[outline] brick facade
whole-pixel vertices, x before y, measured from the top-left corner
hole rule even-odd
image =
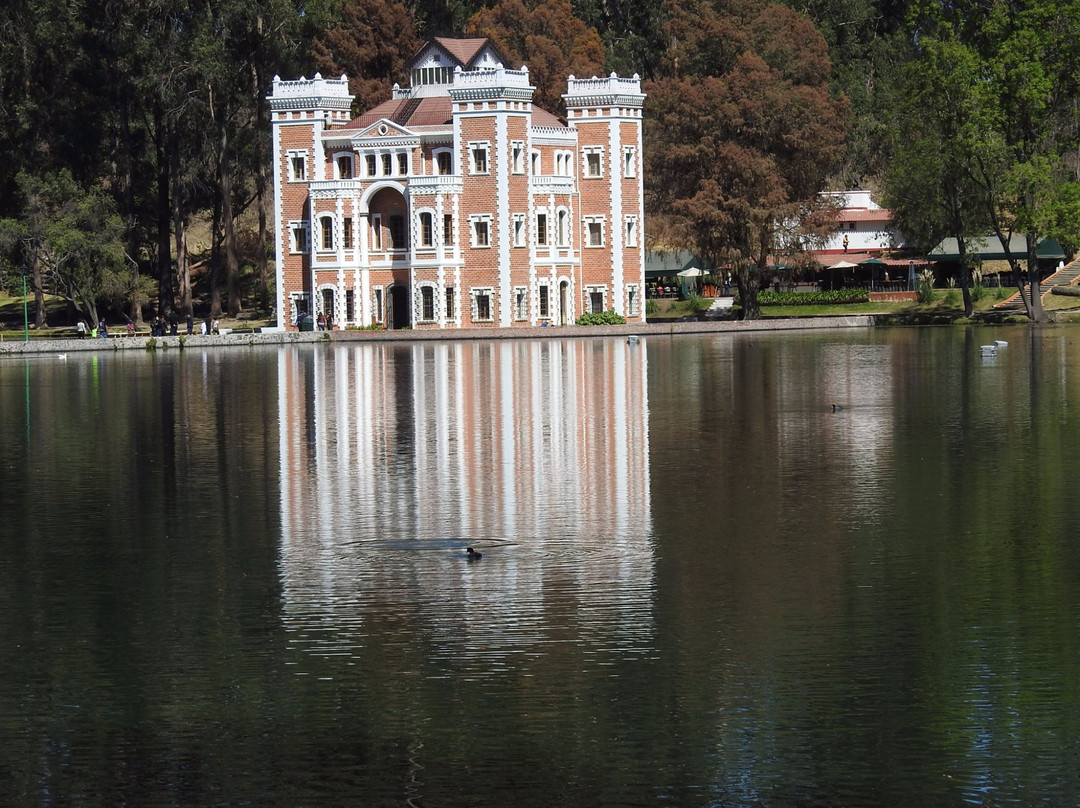
[[[294,328],[300,313],[326,314],[337,327],[439,328],[528,326],[572,323],[582,312],[614,310],[632,321],[644,321],[644,221],[642,205],[641,114],[643,99],[638,78],[567,79],[566,120],[533,106],[528,69],[510,70],[487,40],[434,40],[409,63],[415,85],[351,121],[346,78],[275,81],[269,98],[274,137],[278,325]]]

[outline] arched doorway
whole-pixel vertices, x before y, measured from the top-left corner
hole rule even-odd
[[[559,325],[569,325],[569,285],[568,281],[564,280],[559,283]]]
[[[410,298],[408,286],[396,284],[389,288],[389,318],[388,329],[402,329],[411,327],[410,308]]]

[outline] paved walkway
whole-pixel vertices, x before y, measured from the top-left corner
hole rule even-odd
[[[61,354],[85,352],[112,352],[150,349],[173,350],[181,348],[236,347],[257,345],[368,342],[399,342],[617,337],[657,337],[687,334],[739,332],[770,332],[817,329],[865,328],[873,326],[874,318],[864,315],[851,316],[766,319],[750,321],[702,321],[595,326],[374,331],[364,330],[349,330],[329,332],[306,332],[232,333],[220,336],[112,337],[105,339],[59,339],[41,338],[24,341],[6,340],[0,343],[0,356],[31,354]]]

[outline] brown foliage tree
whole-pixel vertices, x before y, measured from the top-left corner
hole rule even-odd
[[[807,18],[785,7],[756,0],[701,1],[685,5],[669,4],[668,77],[649,83],[646,128],[646,200],[666,243],[693,250],[719,266],[734,269],[745,318],[759,317],[757,293],[767,279],[763,268],[777,249],[797,241],[798,223],[809,219],[831,168],[841,155],[848,102],[831,96],[827,82],[830,70],[826,44]]]
[[[355,95],[354,110],[363,112],[388,99],[394,82],[400,79],[405,65],[420,45],[412,12],[399,0],[342,0],[339,25],[327,31],[313,42],[312,50],[316,66],[325,76],[338,76],[343,73],[348,76],[350,92]]]
[[[564,112],[562,95],[566,90],[567,76],[589,77],[602,74],[604,65],[604,48],[599,34],[575,16],[569,0],[502,0],[493,6],[477,12],[470,20],[466,32],[468,36],[489,37],[510,62],[509,67],[529,66],[531,83],[537,88],[533,101],[543,109],[557,113]]]

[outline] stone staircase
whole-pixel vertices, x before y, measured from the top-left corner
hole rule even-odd
[[[1065,266],[1044,280],[1040,284],[1040,291],[1044,296],[1055,286],[1075,285],[1080,277],[1080,257]],[[1000,310],[1015,310],[1022,311],[1026,309],[1019,291],[1008,298],[996,304],[994,308]]]

